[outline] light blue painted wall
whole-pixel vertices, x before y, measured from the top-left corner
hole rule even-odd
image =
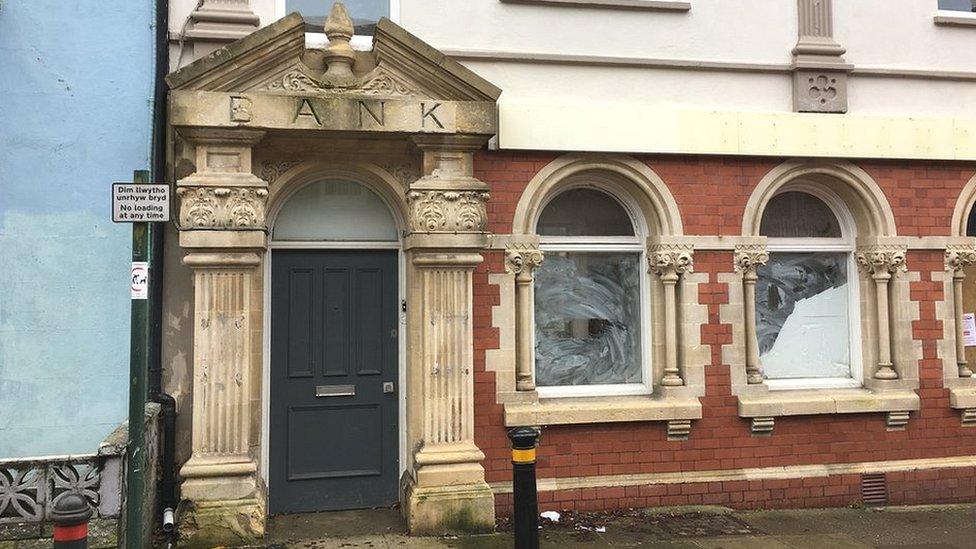
[[[110,223],[110,182],[129,180],[134,169],[149,169],[153,76],[153,0],[0,0],[0,458],[94,452],[102,439],[126,418],[127,400],[129,303],[128,298],[129,226]]]

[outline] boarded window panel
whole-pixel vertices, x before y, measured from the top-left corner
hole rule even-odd
[[[791,191],[779,194],[773,197],[766,206],[761,222],[760,234],[769,237],[799,238],[803,237],[826,238],[840,238],[842,234],[837,218],[827,205],[820,199],[807,193]]]
[[[536,379],[539,386],[569,386],[632,383],[640,383],[642,379],[640,352],[641,317],[640,312],[639,253],[557,252],[549,251],[535,275]]]
[[[771,253],[768,264],[759,269],[756,290],[757,328],[761,366],[769,379],[824,378],[850,377],[850,336],[848,252],[817,252],[813,253]]]
[[[582,188],[569,190],[558,195],[546,206],[539,219],[537,229],[538,234],[546,236],[634,236],[634,228],[630,218],[625,209],[612,196],[600,191]]]

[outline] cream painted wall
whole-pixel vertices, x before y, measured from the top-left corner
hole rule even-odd
[[[554,126],[551,115],[534,120],[535,105],[543,100],[587,115],[578,119],[598,119],[610,103],[617,114],[633,110],[719,112],[715,120],[697,114],[691,118],[703,121],[702,131],[730,116],[740,119],[754,113],[782,115],[799,132],[822,119],[792,114],[791,51],[797,40],[796,0],[691,0],[690,11],[650,11],[515,4],[494,0],[393,0],[398,3],[398,21],[404,28],[457,59],[504,90],[500,103],[502,113],[501,146],[547,149],[559,146],[583,150],[625,150],[629,152],[658,152],[644,140],[621,147],[619,135],[642,135],[647,128],[629,128],[625,117],[618,136],[603,140],[571,117]],[[971,126],[976,117],[976,27],[936,26],[937,0],[834,0],[834,38],[847,49],[845,60],[855,66],[848,88],[850,109],[843,124],[858,126],[863,117],[930,118],[912,133],[925,136],[929,123]],[[172,0],[170,30],[176,32],[197,0]],[[276,0],[249,0],[264,25],[285,14],[275,12]],[[833,149],[801,148],[765,152],[782,154],[829,155]],[[963,153],[959,148],[938,151],[938,158],[972,158],[968,145]],[[853,148],[849,155],[876,156],[878,148]],[[924,143],[910,147],[912,157],[932,147]],[[688,148],[687,153],[712,148],[710,143]],[[684,150],[685,145],[667,143],[668,150]],[[586,62],[566,62],[565,55],[581,58]],[[550,133],[532,128],[545,122]],[[885,138],[861,131],[868,140]],[[688,65],[708,65],[705,71]]]

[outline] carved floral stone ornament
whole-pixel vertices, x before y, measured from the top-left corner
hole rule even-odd
[[[180,225],[186,229],[265,229],[265,208],[268,192],[265,188],[240,187],[179,187],[176,192],[180,198]]]
[[[676,277],[686,273],[693,273],[693,248],[691,245],[677,244],[659,244],[652,247],[649,257],[649,269],[655,274],[662,277]]]
[[[897,246],[880,246],[859,250],[856,258],[860,267],[867,273],[874,276],[885,275],[893,275],[898,273],[907,271],[906,258],[907,252],[906,248]]]
[[[537,248],[526,246],[515,246],[506,251],[506,268],[508,272],[518,275],[526,271],[531,271],[540,266],[544,260],[544,254]]]
[[[976,248],[965,246],[955,246],[946,248],[945,255],[945,262],[946,270],[952,272],[960,271],[965,268],[976,263]]]
[[[769,254],[763,245],[756,244],[754,245],[741,245],[736,247],[734,257],[734,267],[737,272],[741,272],[745,275],[755,275],[758,268],[768,263],[769,259]]]
[[[489,193],[485,191],[461,190],[412,190],[407,193],[407,200],[410,207],[410,228],[416,232],[456,232],[477,233],[485,231],[487,223],[487,212],[486,203],[489,198]]]

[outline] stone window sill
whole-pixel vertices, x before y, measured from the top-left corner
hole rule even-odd
[[[904,411],[920,410],[920,397],[912,391],[874,391],[863,388],[854,389],[823,389],[776,391],[758,395],[738,395],[739,416],[749,418],[806,415],[860,413]]]
[[[953,26],[976,27],[976,13],[972,13],[951,11],[940,11],[934,18],[934,24],[942,26]]]
[[[687,420],[700,419],[702,415],[702,405],[698,399],[691,397],[680,398],[652,395],[648,396],[630,396],[567,398],[546,398],[530,403],[505,403],[505,426],[516,426],[527,425],[536,426],[655,421]]]
[[[549,6],[593,8],[608,8],[641,11],[668,11],[685,12],[691,10],[691,3],[687,1],[647,0],[500,0],[504,3],[515,4],[529,4]]]
[[[950,407],[954,409],[965,409],[976,408],[976,386],[971,385],[965,386],[948,387],[950,395]]]

